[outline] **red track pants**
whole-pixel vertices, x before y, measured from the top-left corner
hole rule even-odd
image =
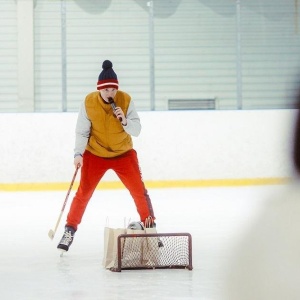
[[[87,205],[94,192],[97,185],[107,170],[111,169],[115,171],[118,176],[130,193],[134,200],[138,212],[140,216],[140,220],[144,222],[146,218],[150,216],[155,219],[151,201],[143,183],[138,161],[136,151],[132,149],[124,154],[113,158],[102,158],[97,156],[86,150],[83,156],[83,165],[81,171],[81,175],[80,184],[72,202],[67,218],[67,225],[72,227],[76,230],[81,221]]]

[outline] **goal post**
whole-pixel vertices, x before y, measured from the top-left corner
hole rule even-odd
[[[109,270],[116,272],[121,272],[121,270],[153,269],[185,269],[192,270],[192,238],[190,233],[158,233],[148,234],[122,234],[118,236],[117,243],[117,264]]]

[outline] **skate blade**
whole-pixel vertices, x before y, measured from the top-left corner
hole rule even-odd
[[[60,250],[60,257],[63,257],[63,254],[67,252],[67,251],[62,249],[58,249],[59,252]]]

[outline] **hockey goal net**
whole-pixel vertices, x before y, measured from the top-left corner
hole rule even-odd
[[[192,270],[192,239],[190,233],[158,233],[154,234],[123,234],[119,235],[117,244],[118,248],[118,254],[117,264],[109,270],[116,272],[121,272],[121,270],[144,269],[170,269],[174,268],[179,269],[185,269]]]

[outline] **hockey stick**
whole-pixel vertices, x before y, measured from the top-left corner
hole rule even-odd
[[[48,233],[49,238],[52,239],[54,238],[56,232],[60,222],[62,216],[67,202],[69,196],[73,185],[78,171],[80,167],[80,164],[77,165],[77,166],[71,182],[69,189],[63,204],[59,217],[56,223],[55,228],[54,230],[50,229]]]

